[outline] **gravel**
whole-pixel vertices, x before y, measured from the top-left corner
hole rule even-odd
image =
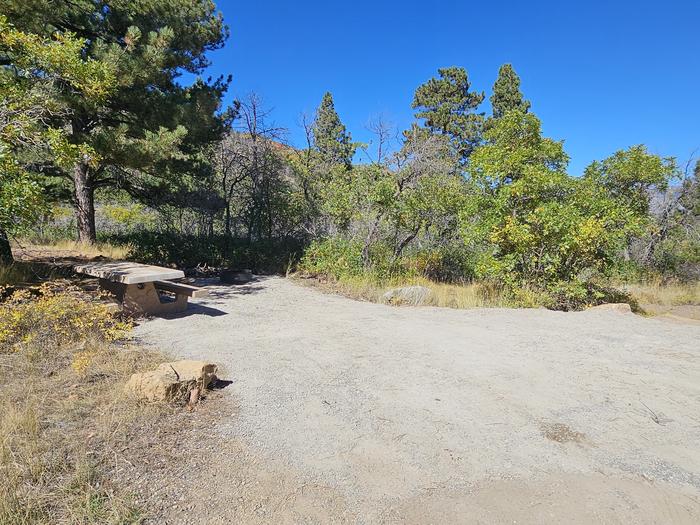
[[[457,310],[428,307],[390,307],[329,295],[282,278],[262,277],[247,285],[225,286],[204,279],[211,296],[193,302],[186,314],[144,322],[136,331],[141,339],[179,357],[211,360],[221,365],[232,384],[223,391],[222,413],[202,440],[204,452],[189,460],[206,466],[181,489],[187,500],[176,504],[188,512],[163,517],[165,523],[224,523],[232,519],[254,523],[502,522],[533,523],[560,520],[570,522],[696,523],[700,521],[700,323],[671,323],[613,311],[559,312],[544,310],[485,309]]]

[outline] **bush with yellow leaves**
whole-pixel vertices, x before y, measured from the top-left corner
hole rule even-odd
[[[107,305],[96,301],[76,291],[55,291],[49,284],[44,284],[33,292],[26,290],[15,291],[8,300],[0,305],[0,352],[4,353],[17,352],[30,349],[34,351],[49,352],[54,349],[88,340],[95,342],[111,342],[124,338],[131,326],[128,322],[121,321],[114,316]]]

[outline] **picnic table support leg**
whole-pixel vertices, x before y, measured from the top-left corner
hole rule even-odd
[[[109,281],[104,279],[100,279],[100,286],[108,290],[113,293],[121,304],[124,312],[131,315],[150,314],[164,314],[181,312],[187,310],[187,295],[176,294],[174,301],[163,301],[159,293],[152,282],[137,284],[126,284]]]
[[[175,300],[172,302],[164,304],[161,302],[162,306],[169,306],[170,309],[167,311],[173,313],[186,311],[188,303],[188,296],[181,294],[175,294]]]

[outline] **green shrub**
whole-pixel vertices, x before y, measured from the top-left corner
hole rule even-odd
[[[422,250],[406,255],[401,262],[402,266],[411,274],[424,277],[437,282],[455,283],[475,280],[475,258],[473,252],[463,244],[452,243],[445,246],[430,249]]]
[[[364,265],[362,256],[363,242],[338,236],[314,242],[307,248],[300,262],[299,270],[310,275],[325,275],[336,279],[362,276],[381,281],[389,279],[407,279],[423,277],[442,282],[453,282],[464,281],[473,276],[472,263],[465,249],[453,246],[442,249],[419,250],[396,257],[393,248],[386,243],[376,242],[370,245],[368,252],[368,266]]]
[[[643,147],[630,148],[588,168],[583,177],[577,178],[566,174],[568,159],[561,142],[542,137],[540,121],[534,115],[511,111],[485,132],[485,144],[476,149],[470,159],[470,175],[478,189],[462,211],[462,233],[466,243],[478,248],[477,276],[482,279],[493,279],[512,291],[513,297],[524,296],[526,301],[543,301],[546,306],[566,310],[600,302],[607,294],[594,283],[612,273],[631,237],[643,231],[648,222],[649,192],[653,187],[663,188],[674,169],[674,164],[647,153]]]
[[[337,279],[346,276],[358,276],[363,274],[364,270],[362,259],[362,245],[358,242],[351,241],[338,237],[332,237],[324,240],[312,242],[305,252],[299,264],[299,270],[305,273],[316,276],[321,275],[331,276]]]
[[[303,248],[303,243],[297,239],[289,238],[255,241],[249,242],[245,239],[238,239],[220,235],[206,236],[188,235],[171,232],[140,231],[110,237],[111,243],[127,245],[131,248],[127,258],[141,262],[160,265],[174,265],[184,268],[191,268],[202,266],[248,268],[258,273],[283,273],[288,268],[290,261],[298,260]]]

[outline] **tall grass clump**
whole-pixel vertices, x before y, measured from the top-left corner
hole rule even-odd
[[[368,268],[364,265],[362,257],[362,244],[337,237],[312,243],[305,253],[298,266],[299,275],[315,278],[315,283],[327,290],[343,294],[350,297],[373,302],[387,302],[383,296],[392,289],[409,286],[420,286],[431,290],[419,303],[423,305],[456,308],[497,307],[514,306],[515,302],[503,289],[494,283],[465,281],[443,282],[431,278],[435,273],[436,269],[448,267],[450,260],[438,253],[420,253],[415,256],[392,260],[391,254],[379,253],[375,249],[372,254],[374,261],[384,261]],[[460,260],[453,257],[451,261]]]
[[[621,285],[621,288],[630,294],[640,304],[650,304],[662,306],[700,305],[700,281],[690,282],[665,282],[659,279],[654,279],[633,283],[628,283]]]
[[[357,276],[355,277],[344,277],[324,281],[319,285],[326,289],[350,297],[373,302],[397,304],[396,302],[387,300],[384,295],[392,289],[413,286],[420,286],[426,288],[430,291],[419,303],[411,303],[404,300],[399,304],[407,306],[431,306],[461,309],[488,307],[513,307],[514,303],[504,291],[494,284],[488,283],[441,283],[422,277],[379,279],[368,276]]]

